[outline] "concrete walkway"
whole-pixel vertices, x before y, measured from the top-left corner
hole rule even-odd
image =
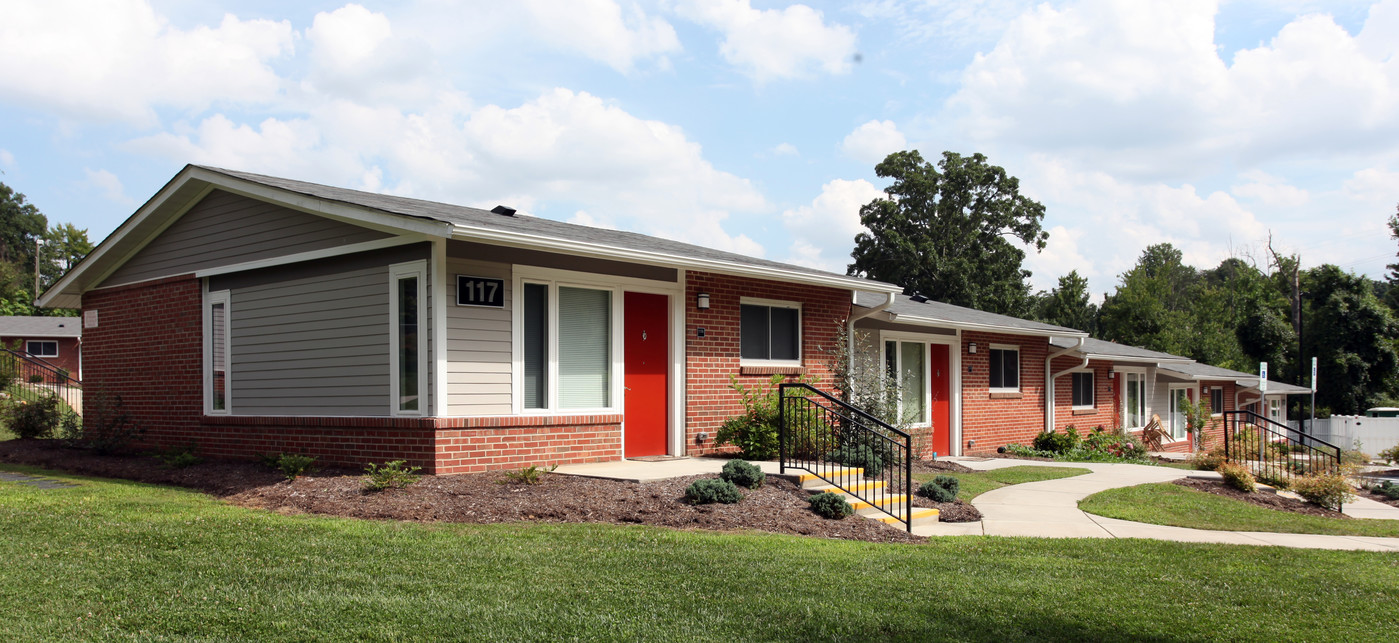
[[[913,533],[926,536],[959,535],[981,535],[1083,538],[1148,538],[1171,541],[1280,546],[1303,548],[1385,551],[1399,552],[1399,538],[1392,538],[1204,530],[1146,524],[1091,515],[1077,509],[1078,501],[1092,494],[1109,489],[1158,482],[1168,482],[1189,476],[1215,477],[1219,474],[1145,465],[1092,463],[1029,462],[1025,460],[953,458],[960,464],[980,471],[1025,465],[1088,468],[1092,473],[1075,477],[1013,485],[984,493],[971,501],[984,515],[979,523],[939,523],[914,527]],[[1354,517],[1399,520],[1399,508],[1365,499],[1344,506],[1346,513]]]

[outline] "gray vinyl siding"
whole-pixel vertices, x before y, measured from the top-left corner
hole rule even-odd
[[[222,191],[214,190],[137,253],[103,282],[104,287],[190,273],[199,270],[323,249],[386,238],[389,234],[305,213]]]
[[[461,416],[504,415],[512,413],[512,331],[511,316],[513,275],[510,264],[449,258],[447,267],[449,280],[447,290],[450,301],[446,303],[448,369],[446,387],[448,415]],[[455,275],[463,275],[504,279],[504,308],[487,308],[455,305]]]
[[[450,260],[467,260],[479,262],[522,265],[650,280],[672,283],[678,281],[678,271],[673,268],[584,257],[452,240],[448,242],[448,255]]]
[[[316,276],[235,289],[231,292],[232,334],[231,407],[235,415],[283,415],[386,416],[390,411],[389,274],[387,265],[361,268],[337,274]]]

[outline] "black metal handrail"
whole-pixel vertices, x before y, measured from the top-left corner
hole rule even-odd
[[[788,468],[804,469],[860,501],[865,502],[904,523],[909,532],[912,528],[912,440],[910,435],[847,403],[805,383],[784,383],[779,386],[779,451],[780,471],[785,474]]]
[[[36,400],[43,396],[52,395],[59,398],[71,409],[80,414],[82,395],[81,382],[64,369],[23,351],[0,347],[0,392],[27,401]]]
[[[1290,484],[1295,477],[1306,475],[1333,474],[1340,471],[1342,448],[1250,411],[1240,410],[1224,412],[1224,443],[1226,459],[1247,466],[1253,474],[1262,481]]]

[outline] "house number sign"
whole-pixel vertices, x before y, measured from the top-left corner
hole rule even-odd
[[[503,308],[504,304],[504,284],[503,279],[457,275],[457,306],[471,306]]]

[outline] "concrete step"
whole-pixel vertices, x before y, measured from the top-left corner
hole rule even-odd
[[[860,500],[846,494],[847,501],[855,510],[857,514],[868,516],[895,514],[903,511],[907,497],[902,494],[891,494],[868,501]]]
[[[847,482],[838,486],[823,482],[819,485],[815,486],[804,487],[804,489],[812,493],[830,492],[845,495],[850,495],[850,492],[862,492],[869,496],[869,492],[876,492],[885,488],[886,484],[881,481],[871,481],[860,479],[862,480]]]
[[[837,468],[823,472],[827,477],[844,482],[860,480],[863,475],[863,468]],[[826,480],[814,473],[804,473],[796,476],[798,482],[801,487],[807,489],[830,486]]]
[[[912,525],[915,526],[938,522],[940,513],[939,509],[929,508],[914,508],[912,514]],[[896,525],[903,523],[901,517],[885,516],[871,518],[887,524]]]

